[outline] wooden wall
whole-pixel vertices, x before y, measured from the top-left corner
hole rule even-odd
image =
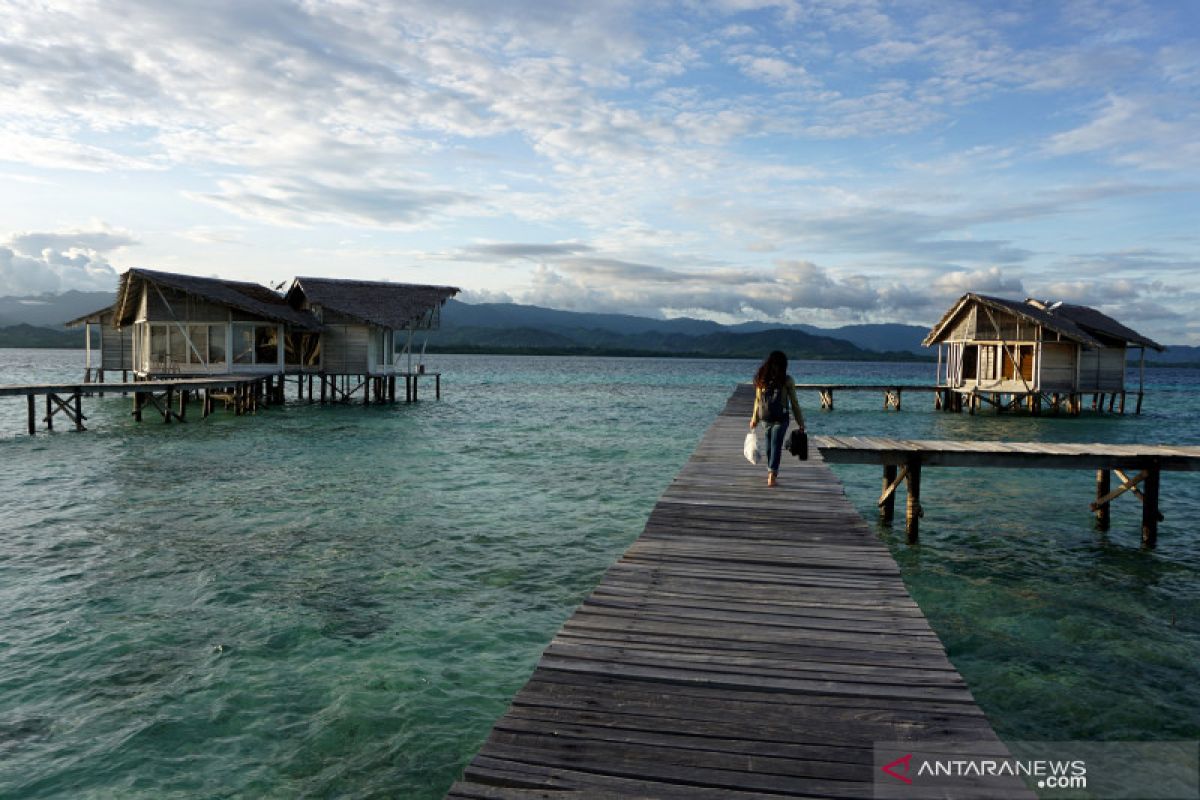
[[[1073,389],[1075,378],[1075,359],[1078,346],[1073,343],[1063,343],[1047,342],[1042,344],[1041,379],[1041,390],[1048,392],[1069,392]]]
[[[101,352],[100,367],[105,370],[124,370],[133,368],[133,326],[127,326],[119,331],[111,325],[111,315],[106,322],[100,325],[101,337]]]
[[[1124,390],[1125,361],[1126,349],[1122,347],[1110,347],[1098,349],[1082,349],[1080,360],[1080,392],[1107,392]]]
[[[228,321],[231,317],[230,310],[227,306],[207,302],[181,292],[165,288],[161,289],[162,295],[154,287],[147,287],[145,297],[145,319],[156,322],[172,322],[170,321],[217,323]],[[232,319],[250,321],[261,319],[261,317],[241,312],[234,312]],[[169,306],[163,302],[164,297]]]
[[[325,372],[337,374],[365,374],[370,371],[369,354],[369,333],[368,326],[361,324],[327,324],[322,334],[322,365]]]

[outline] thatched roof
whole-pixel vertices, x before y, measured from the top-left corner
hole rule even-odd
[[[1057,317],[1070,319],[1076,326],[1098,337],[1108,338],[1132,345],[1150,347],[1160,352],[1165,351],[1165,347],[1127,327],[1108,316],[1091,307],[1063,303],[1056,306],[1052,305],[1047,307],[1047,311]],[[1025,302],[1033,304],[1040,301],[1028,300]]]
[[[255,283],[194,276],[140,269],[130,269],[121,276],[115,310],[114,324],[119,327],[129,323],[136,312],[138,292],[143,284],[150,283],[180,291],[206,301],[230,307],[266,319],[285,323],[304,330],[320,330],[320,325],[310,313],[292,308],[280,294]]]
[[[1117,322],[1103,313],[1086,306],[1063,304],[1048,304],[1035,300],[1017,301],[971,293],[967,293],[936,323],[922,343],[925,347],[939,342],[961,310],[972,302],[1025,319],[1057,333],[1069,340],[1091,347],[1112,346],[1114,342],[1150,347],[1162,352],[1164,347]]]
[[[83,315],[63,323],[63,327],[70,328],[77,327],[89,322],[92,323],[103,323],[103,315],[112,314],[114,310],[114,305],[110,305],[105,307]]]
[[[427,327],[433,315],[448,299],[459,293],[458,287],[386,282],[304,277],[297,277],[287,294],[287,300],[297,307],[307,304],[335,311],[366,323],[397,329]]]

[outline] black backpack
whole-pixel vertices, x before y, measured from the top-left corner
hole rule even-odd
[[[769,386],[762,388],[759,409],[759,419],[766,423],[780,423],[788,420],[785,391],[784,387]]]

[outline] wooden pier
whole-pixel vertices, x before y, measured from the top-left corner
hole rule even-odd
[[[259,409],[285,403],[286,381],[295,378],[297,386],[297,399],[315,401],[314,380],[319,388],[320,402],[356,402],[360,395],[362,404],[397,402],[397,378],[404,379],[405,402],[417,402],[420,379],[433,379],[436,399],[441,399],[441,373],[421,371],[384,376],[330,375],[323,373],[252,375],[229,375],[114,382],[92,382],[90,373],[82,383],[0,385],[0,398],[25,396],[27,403],[27,430],[30,435],[36,435],[39,420],[50,431],[54,430],[55,417],[61,414],[76,432],[86,430],[82,401],[84,397],[103,396],[107,393],[133,395],[132,415],[140,423],[146,413],[158,413],[165,423],[186,421],[190,400],[196,399],[200,404],[202,418],[210,415],[218,402],[238,415],[253,413]],[[44,398],[45,414],[38,418],[39,396]]]
[[[883,410],[893,409],[901,411],[902,396],[904,392],[931,392],[939,395],[945,392],[944,387],[914,384],[840,384],[796,383],[796,392],[817,391],[822,410],[834,410],[834,392],[862,392],[881,393],[883,397]]]
[[[1009,390],[997,391],[975,388],[963,391],[941,385],[905,384],[854,384],[796,383],[797,392],[816,391],[822,410],[834,410],[834,392],[864,392],[882,394],[884,410],[901,410],[904,393],[932,393],[936,411],[975,413],[986,405],[992,407],[997,413],[1026,410],[1035,415],[1040,415],[1046,410],[1055,414],[1064,413],[1078,416],[1086,404],[1087,393],[1056,393],[1034,391],[1020,392]],[[1126,391],[1091,393],[1090,410],[1100,413],[1108,412],[1124,414],[1126,406]],[[1136,393],[1136,415],[1141,413],[1144,393],[1140,391]]]
[[[54,430],[54,418],[61,413],[76,431],[86,430],[82,398],[109,393],[133,394],[133,405],[131,415],[140,423],[146,410],[151,410],[162,416],[164,422],[185,421],[190,397],[196,395],[201,403],[201,414],[206,417],[213,411],[215,401],[223,401],[239,414],[252,412],[265,403],[281,400],[280,389],[282,381],[275,385],[274,376],[250,375],[228,375],[198,378],[166,379],[129,382],[0,385],[0,398],[25,396],[27,403],[27,429],[30,436],[37,433],[39,397],[44,397],[45,413],[41,418],[48,430]]]
[[[815,449],[807,462],[787,463],[775,488],[765,487],[765,467],[748,464],[740,454],[754,396],[751,388],[741,386],[652,511],[644,531],[552,640],[533,674],[447,796],[454,798],[592,797],[719,798],[778,796],[873,798],[875,778],[892,781],[873,764],[873,743],[886,741],[967,743],[970,752],[1002,757],[1008,754],[903,583],[888,549],[846,499],[842,487]],[[1033,797],[1016,781],[1000,797]],[[974,789],[935,795],[994,797]]]
[[[1161,471],[1200,471],[1200,446],[1178,446],[1131,444],[1036,442],[1000,442],[892,439],[884,437],[816,436],[811,441],[827,462],[883,465],[883,492],[878,502],[884,522],[893,518],[896,491],[903,482],[907,490],[906,527],[908,542],[915,543],[918,538],[919,521],[923,514],[920,485],[922,466],[1046,469],[1084,469],[1097,471],[1096,498],[1090,506],[1101,529],[1110,525],[1110,502],[1129,491],[1142,502],[1141,534],[1144,547],[1156,546],[1158,523],[1163,520],[1159,505]],[[1120,480],[1120,486],[1114,491],[1110,485],[1113,474]]]

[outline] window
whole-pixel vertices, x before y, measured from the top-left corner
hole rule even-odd
[[[157,325],[150,326],[150,362],[165,362],[169,356],[167,326]]]
[[[207,356],[209,364],[222,363],[227,361],[226,348],[226,325],[208,325],[208,335]]]
[[[390,329],[382,329],[377,333],[376,352],[376,363],[382,365],[391,365],[394,360],[394,332]]]
[[[262,364],[278,364],[279,356],[278,329],[273,325],[255,327],[255,363]]]
[[[234,363],[243,364],[277,364],[279,353],[278,328],[274,325],[259,325],[251,323],[235,323],[233,329],[233,341]]]
[[[207,363],[208,325],[189,325],[187,330],[191,345],[187,345],[187,363],[201,365]]]
[[[234,363],[241,364],[253,364],[255,352],[255,326],[239,323],[235,323],[233,327],[233,343]]]

